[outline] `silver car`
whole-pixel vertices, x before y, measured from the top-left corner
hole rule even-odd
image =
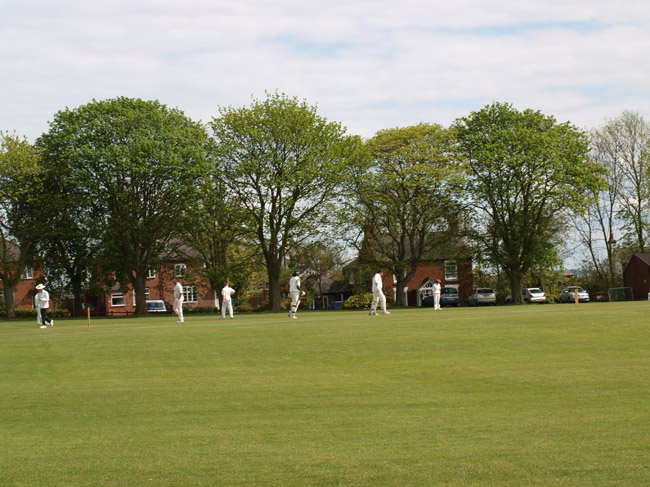
[[[525,303],[546,303],[546,295],[541,289],[537,288],[524,288],[521,290],[522,300]],[[506,303],[512,303],[512,296],[508,295],[505,300]]]
[[[578,302],[589,302],[589,294],[582,288],[578,286],[571,286],[562,290],[559,296],[559,302],[575,302],[576,290],[578,295]]]
[[[468,297],[468,306],[489,305],[496,305],[496,296],[494,292],[491,288],[478,288],[473,290],[471,294]]]

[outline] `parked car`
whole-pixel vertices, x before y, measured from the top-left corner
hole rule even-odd
[[[521,290],[522,298],[523,303],[546,303],[546,295],[541,289],[537,288],[524,288]],[[505,303],[512,303],[512,296],[510,295],[505,298]]]
[[[484,304],[487,305],[496,305],[496,296],[494,292],[491,288],[478,288],[473,290],[471,294],[468,297],[468,306],[476,306]]]
[[[577,290],[578,298],[578,302],[589,302],[589,294],[582,288],[578,286],[571,286],[562,290],[559,296],[559,302],[575,302],[575,296]]]
[[[146,300],[146,308],[147,312],[158,313],[162,313],[167,312],[167,308],[165,302],[162,300]]]
[[[343,309],[344,307],[344,301],[340,301],[334,301],[329,304],[329,309]]]
[[[460,303],[460,298],[457,289],[452,287],[445,287],[441,289],[440,305],[443,306],[447,305],[452,306],[458,307]]]
[[[440,301],[440,305],[443,306],[447,305],[450,306],[459,306],[460,300],[457,289],[450,287],[446,287],[441,289]],[[421,303],[421,307],[434,307],[433,296],[434,295],[430,294],[422,298]]]

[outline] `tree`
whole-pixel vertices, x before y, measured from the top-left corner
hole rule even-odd
[[[33,265],[37,252],[36,246],[37,236],[42,228],[39,221],[40,211],[42,207],[41,190],[42,180],[37,153],[27,140],[7,133],[0,133],[0,279],[3,283],[4,295],[7,314],[9,318],[15,317],[15,308],[14,295],[17,283],[25,269]]]
[[[608,288],[620,285],[621,276],[617,276],[615,270],[615,263],[616,257],[614,253],[616,242],[613,238],[615,229],[620,221],[617,216],[621,211],[621,197],[623,189],[624,175],[620,159],[621,145],[611,122],[602,127],[592,130],[590,134],[591,144],[591,158],[605,168],[604,178],[606,183],[606,187],[595,191],[588,195],[586,211],[575,215],[574,220],[574,227],[580,243],[587,249],[591,272],[597,282],[603,287]],[[600,254],[604,247],[605,253],[604,257]]]
[[[638,113],[626,111],[618,118],[607,122],[602,128],[595,132],[595,147],[607,161],[609,172],[616,171],[619,185],[617,189],[620,196],[618,214],[623,221],[625,233],[622,238],[628,246],[639,252],[645,252],[648,247],[650,216],[650,124]]]
[[[548,260],[548,254],[556,249],[570,212],[585,208],[588,194],[603,187],[603,167],[588,159],[588,140],[585,134],[568,123],[558,124],[554,118],[532,110],[517,111],[511,105],[496,102],[466,117],[458,119],[454,125],[460,146],[469,164],[470,174],[468,192],[476,226],[474,237],[493,263],[504,269],[509,279],[513,300],[521,302],[521,277],[540,261]]]
[[[461,219],[460,193],[465,167],[456,150],[456,143],[452,132],[438,125],[421,124],[416,126],[379,131],[367,144],[373,163],[365,172],[357,175],[354,191],[355,197],[352,221],[358,225],[366,259],[370,258],[376,265],[390,268],[397,280],[397,289],[404,289],[405,285],[413,276],[420,262],[442,248],[452,253],[458,241],[457,226]],[[397,292],[397,305],[406,305],[404,293]]]
[[[256,252],[243,238],[242,230],[245,226],[245,217],[237,201],[229,191],[217,170],[215,166],[202,183],[199,197],[189,204],[189,218],[184,232],[186,242],[200,254],[205,264],[204,273],[213,289],[221,289],[225,281],[229,281],[236,289],[243,289],[254,265]]]
[[[148,272],[179,234],[187,214],[187,206],[196,196],[202,179],[209,170],[206,160],[207,134],[201,125],[190,120],[178,109],[170,109],[156,101],[146,101],[121,97],[103,101],[95,101],[73,110],[67,109],[57,113],[50,125],[50,130],[39,139],[38,143],[46,157],[45,162],[60,172],[65,193],[83,194],[92,214],[98,215],[91,228],[86,224],[81,231],[92,230],[101,244],[100,261],[104,273],[114,271],[117,278],[126,277],[136,293],[136,315],[145,314],[145,280]],[[72,205],[80,203],[74,199],[65,203]]]
[[[317,115],[315,108],[302,101],[275,92],[263,100],[253,99],[251,106],[242,108],[221,108],[219,118],[214,118],[210,125],[216,142],[216,156],[220,172],[245,213],[247,223],[244,229],[247,237],[258,246],[267,267],[271,309],[280,310],[280,273],[287,252],[297,244],[323,231],[334,215],[332,206],[338,195],[337,191],[347,176],[351,166],[357,166],[363,159],[360,138],[346,135],[340,124],[331,122]]]

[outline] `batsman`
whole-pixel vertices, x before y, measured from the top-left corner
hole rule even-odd
[[[305,293],[302,289],[299,274],[297,270],[293,272],[293,273],[289,283],[289,292],[291,300],[291,307],[289,315],[289,318],[293,319],[297,319],[296,313],[300,303],[300,297],[305,295]]]

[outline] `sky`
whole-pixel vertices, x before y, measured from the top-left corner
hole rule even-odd
[[[649,0],[495,0],[324,0],[185,0],[181,2],[165,0],[0,0],[0,130],[26,136],[31,142],[45,132],[56,111],[119,96],[154,100],[182,110],[193,120],[207,122],[219,114],[219,107],[248,107],[252,98],[265,99],[266,93],[278,91],[317,106],[319,116],[341,123],[350,133],[369,138],[382,129],[426,123],[447,125],[495,101],[510,103],[519,110],[530,108],[585,129],[599,126],[629,109],[650,119],[650,4]]]

